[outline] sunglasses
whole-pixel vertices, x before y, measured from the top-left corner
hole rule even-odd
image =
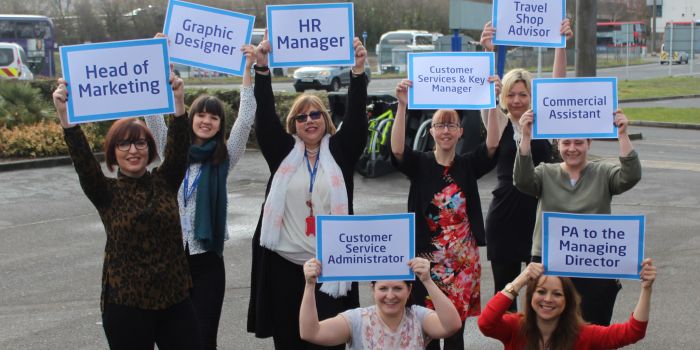
[[[294,120],[299,123],[302,123],[307,121],[307,117],[309,117],[313,120],[317,120],[321,118],[322,116],[322,112],[320,111],[313,111],[306,114],[302,113],[303,114],[299,114],[294,117]]]

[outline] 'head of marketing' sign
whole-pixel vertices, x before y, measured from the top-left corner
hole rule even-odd
[[[166,38],[127,41],[65,46],[60,47],[61,62],[64,77],[68,84],[69,96],[67,103],[68,118],[70,123],[79,123],[135,116],[174,113],[173,95],[169,83],[169,64]]]
[[[172,62],[178,63],[234,75],[242,75],[245,64],[245,59],[240,49],[243,44],[250,43],[255,17],[248,15],[175,0],[170,0],[163,31],[171,41],[170,58]]]
[[[566,37],[560,34],[561,24],[565,17],[566,6],[564,0],[494,0],[493,7],[493,26],[496,30],[493,42],[496,45],[529,46],[542,47],[566,47]]]
[[[537,139],[558,138],[617,138],[617,128],[614,123],[614,113],[617,108],[617,80],[613,77],[592,77],[588,78],[567,78],[533,79],[533,109],[535,116],[533,127],[533,138]]]
[[[270,66],[277,67],[315,65],[336,65],[349,66],[354,65],[355,61],[353,44],[354,32],[353,3],[335,3],[333,4],[276,5],[267,5],[267,18],[270,44],[272,49],[270,56]]]

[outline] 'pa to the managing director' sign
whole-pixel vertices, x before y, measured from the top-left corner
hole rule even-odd
[[[353,3],[335,3],[333,4],[275,5],[267,5],[267,20],[269,39],[272,50],[269,57],[269,64],[273,67],[290,67],[310,65],[330,65],[349,66],[354,65],[355,61],[353,42],[354,34]]]
[[[65,46],[60,47],[61,64],[64,77],[68,84],[69,96],[67,103],[68,120],[72,123],[80,123],[121,118],[125,117],[174,113],[173,94],[169,82],[170,71],[166,38],[150,39]]]

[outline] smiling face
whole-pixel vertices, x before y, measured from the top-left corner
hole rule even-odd
[[[122,140],[117,140],[115,148],[115,157],[121,173],[130,177],[140,177],[145,173],[147,164],[149,163],[149,150],[148,143],[144,135],[140,133],[138,137],[130,136]]]
[[[400,316],[403,312],[411,292],[411,288],[405,281],[377,281],[372,286],[372,292],[374,301],[381,315],[388,317]]]
[[[531,306],[539,320],[546,321],[557,320],[564,311],[566,306],[566,299],[562,283],[558,277],[548,276],[541,276],[538,281],[531,300]]]
[[[335,128],[325,107],[322,102],[316,95],[299,95],[293,104],[287,117],[287,131],[291,134],[297,135],[307,146],[313,147],[319,144],[323,138],[327,133],[331,135],[335,134]]]
[[[459,116],[455,110],[438,110],[433,117],[430,132],[434,140],[436,148],[442,151],[448,152],[455,151],[456,145],[463,133]]]
[[[192,129],[194,136],[192,143],[200,145],[204,143],[215,136],[219,132],[221,125],[221,118],[217,115],[207,112],[200,112],[193,115],[192,125]]]
[[[568,168],[575,169],[581,169],[587,164],[587,153],[590,148],[591,140],[589,139],[560,139],[558,142],[558,146],[561,157]]]
[[[531,85],[532,75],[527,71],[523,69],[513,69],[503,76],[503,87],[500,98],[501,98],[500,107],[506,109],[511,116],[517,120],[521,117],[523,113],[530,109],[531,101]]]

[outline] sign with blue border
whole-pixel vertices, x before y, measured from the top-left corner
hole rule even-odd
[[[271,47],[271,52],[269,56],[269,65],[273,67],[324,66],[332,65],[341,66],[351,66],[355,64],[355,57],[353,44],[354,34],[354,3],[333,3],[328,4],[266,5],[268,33]]]
[[[407,262],[415,256],[415,215],[411,212],[401,214],[365,215],[349,215],[345,216],[331,215],[322,215],[316,216],[317,240],[317,258],[322,264],[322,272],[319,278],[319,282],[342,281],[405,280],[411,280],[416,279]]]
[[[617,128],[614,122],[614,113],[617,109],[617,78],[611,77],[587,77],[585,78],[559,78],[533,79],[532,88],[534,120],[533,127],[533,139],[570,138],[618,138]]]
[[[169,39],[170,45],[170,60],[173,62],[228,74],[242,76],[245,68],[245,58],[241,50],[242,45],[250,43],[255,20],[255,16],[210,7],[177,0],[170,0],[166,15],[163,32]]]
[[[619,215],[577,214],[545,212],[543,216],[543,261],[546,275],[595,278],[618,279],[638,279],[641,271],[641,263],[644,257],[644,239],[645,217],[641,215]]]
[[[473,110],[494,108],[496,104],[495,85],[487,80],[494,75],[494,61],[495,57],[493,52],[432,52],[430,53],[408,53],[408,79],[412,81],[412,86],[408,91],[408,109],[444,109]]]
[[[566,37],[560,34],[561,24],[566,14],[566,0],[542,0],[534,1],[512,0],[494,0],[492,17],[493,21],[493,26],[496,30],[493,40],[494,45],[524,46],[561,48],[566,47]]]
[[[169,83],[170,70],[169,66],[167,40],[163,38],[124,41],[65,46],[60,47],[61,64],[64,77],[68,84],[69,97],[67,102],[68,122],[73,123],[81,123],[137,116],[174,113],[173,93]]]

